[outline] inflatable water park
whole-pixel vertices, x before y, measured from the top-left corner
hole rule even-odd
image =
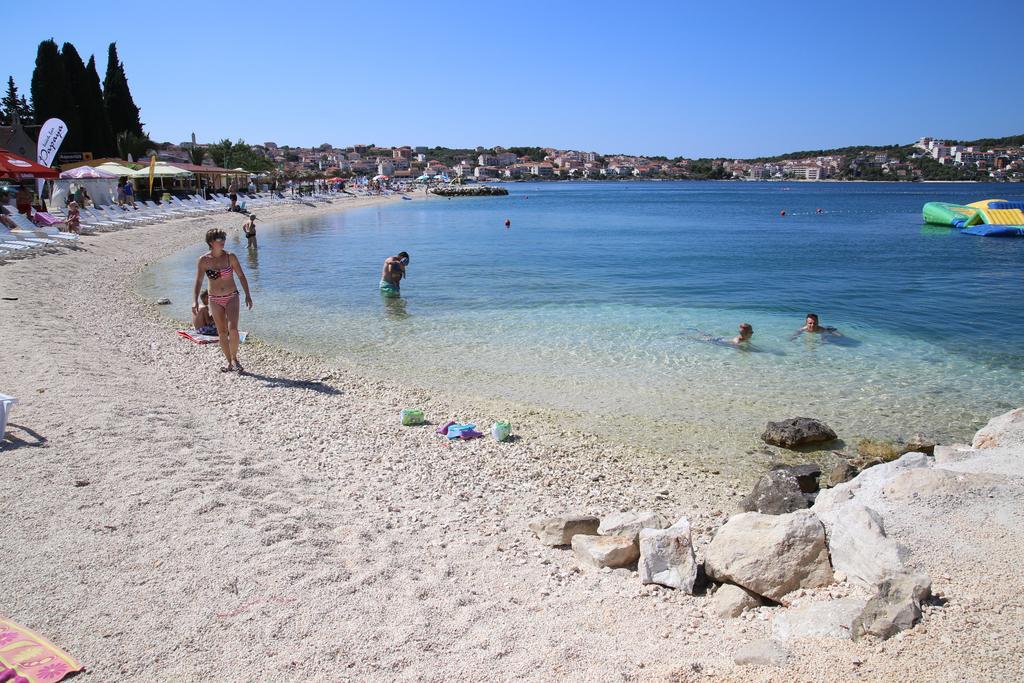
[[[1024,202],[1013,202],[997,199],[986,199],[966,205],[959,205],[941,202],[929,202],[925,204],[922,211],[924,221],[929,224],[955,228],[966,234],[982,236],[1005,237],[1024,237]]]

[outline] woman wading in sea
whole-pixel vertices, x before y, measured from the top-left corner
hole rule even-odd
[[[250,310],[253,305],[246,277],[236,256],[224,250],[226,234],[223,230],[211,229],[206,234],[206,242],[210,248],[209,252],[198,258],[196,276],[194,284],[192,313],[196,315],[200,305],[199,301],[203,275],[209,277],[209,308],[215,322],[218,333],[220,347],[227,361],[227,365],[221,368],[221,372],[237,371],[241,373],[243,369],[237,358],[239,343],[238,323],[240,306],[238,289],[235,284],[234,276],[236,272],[245,294],[245,304]]]

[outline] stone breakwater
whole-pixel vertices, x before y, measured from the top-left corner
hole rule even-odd
[[[433,194],[444,197],[464,197],[487,196],[504,196],[509,194],[507,188],[487,186],[472,186],[470,187],[440,187],[430,190]]]
[[[880,643],[912,629],[925,631],[929,620],[950,617],[943,613],[962,605],[961,591],[984,571],[988,581],[998,581],[1000,574],[984,564],[982,544],[956,542],[976,523],[999,518],[998,538],[1021,531],[1024,522],[1017,511],[1024,481],[1020,460],[1024,452],[1024,407],[993,419],[977,434],[972,445],[931,445],[931,452],[907,452],[893,461],[869,465],[852,478],[819,491],[817,466],[779,467],[765,475],[736,513],[715,531],[703,549],[696,544],[686,516],[670,525],[669,518],[651,511],[614,512],[604,516],[577,514],[536,519],[528,525],[543,545],[570,546],[581,571],[636,571],[641,584],[653,584],[689,595],[709,595],[703,608],[710,616],[729,621],[752,611],[771,622],[770,637],[749,643],[734,653],[736,665],[786,666],[793,648],[806,638],[823,638]],[[925,560],[938,549],[947,552],[958,547],[951,560],[972,563],[972,576],[941,575],[943,589],[934,588],[929,570],[940,565]],[[782,486],[799,505],[761,506],[767,489]],[[969,547],[976,548],[970,561],[960,555]],[[805,417],[789,421],[815,422]],[[977,620],[966,616],[965,626]]]

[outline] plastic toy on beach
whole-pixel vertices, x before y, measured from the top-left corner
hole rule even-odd
[[[495,441],[502,442],[506,441],[509,437],[511,433],[511,426],[509,422],[505,421],[497,421],[492,425],[491,434]]]
[[[424,416],[422,411],[417,409],[403,409],[400,414],[401,420],[401,424],[405,426],[421,425],[424,421]]]

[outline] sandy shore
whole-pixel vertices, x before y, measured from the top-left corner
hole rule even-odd
[[[641,585],[633,571],[580,572],[570,552],[541,546],[525,527],[530,517],[572,511],[600,514],[635,508],[691,518],[698,554],[735,507],[739,493],[734,483],[674,458],[645,456],[591,439],[566,439],[536,411],[454,399],[386,383],[261,344],[243,346],[246,376],[219,374],[215,348],[193,346],[177,337],[161,309],[133,295],[135,278],[147,262],[200,240],[210,226],[238,229],[238,215],[188,219],[83,238],[81,249],[0,266],[0,305],[0,391],[20,397],[9,428],[16,442],[3,451],[0,613],[46,635],[84,663],[97,681],[488,680],[1009,680],[1020,677],[1021,571],[999,559],[1022,554],[1021,535],[981,534],[977,545],[931,548],[911,559],[928,572],[950,605],[927,613],[923,624],[886,643],[810,640],[790,644],[791,660],[785,669],[735,666],[732,656],[746,642],[768,637],[773,608],[764,608],[727,622],[710,615],[706,598]],[[401,428],[398,411],[421,406],[430,421],[511,419],[519,439],[503,445],[487,439],[449,444],[427,427]],[[262,219],[339,210],[332,206],[260,209]],[[983,506],[958,524],[986,519]],[[841,585],[820,591],[843,595],[852,589]]]

